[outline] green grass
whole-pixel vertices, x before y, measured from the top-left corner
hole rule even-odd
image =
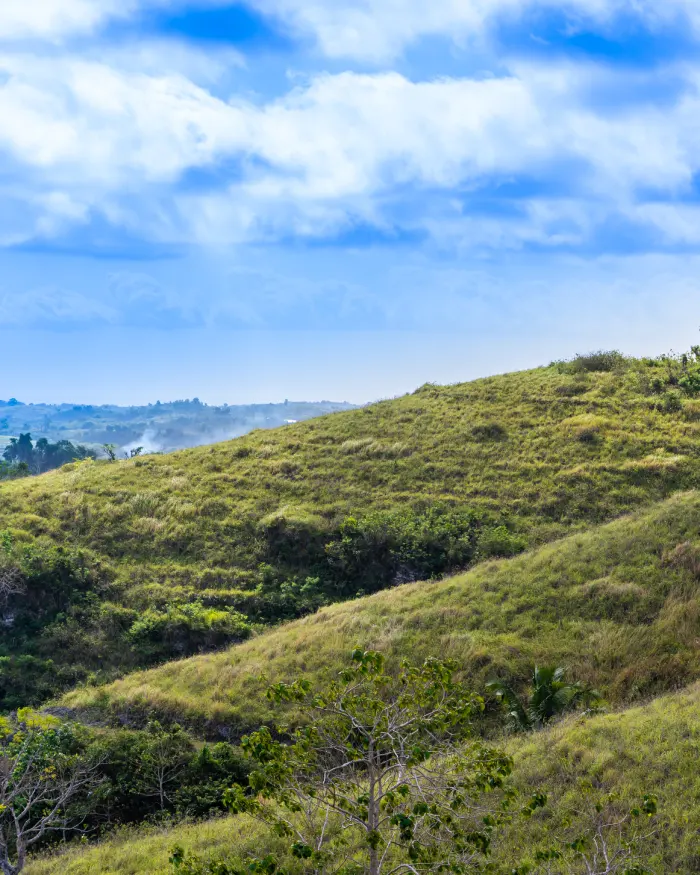
[[[109,712],[134,723],[153,713],[189,723],[208,735],[239,733],[270,719],[261,673],[271,680],[289,679],[300,673],[325,678],[340,668],[349,651],[357,644],[381,650],[395,661],[405,656],[416,660],[430,655],[454,658],[477,687],[496,674],[525,679],[536,662],[567,665],[571,677],[594,685],[615,705],[673,689],[700,677],[698,635],[700,608],[700,492],[678,495],[645,511],[544,546],[513,559],[483,563],[464,574],[438,581],[405,585],[365,598],[332,606],[304,619],[280,626],[225,651],[199,656],[128,676],[106,687],[82,687],[64,697],[60,705],[84,711]]]
[[[590,782],[600,794],[611,792],[618,794],[621,810],[639,802],[642,793],[653,792],[659,796],[659,830],[644,845],[645,861],[657,875],[686,875],[700,868],[697,837],[700,826],[700,779],[697,767],[698,746],[700,742],[700,685],[625,711],[588,718],[571,718],[542,732],[510,739],[507,743],[516,757],[515,782],[525,794],[539,787],[550,797],[547,809],[531,821],[520,823],[496,845],[496,861],[511,863],[541,847],[548,847],[563,830],[564,819],[581,804],[582,790]],[[76,847],[60,857],[33,860],[27,868],[27,875],[153,875],[169,872],[168,859],[170,849],[177,843],[197,853],[215,857],[229,854],[237,860],[274,848],[250,819],[226,818],[164,830],[128,833],[90,848]],[[590,822],[574,815],[571,828],[584,830]]]
[[[44,637],[45,649],[69,679],[84,677],[92,670],[122,671],[209,645],[210,634],[183,644],[178,639],[138,653],[130,645],[127,632],[146,610],[161,612],[153,622],[165,624],[164,613],[174,604],[200,603],[205,608],[234,608],[255,619],[277,620],[291,614],[275,607],[261,614],[259,589],[268,574],[277,590],[290,578],[301,580],[316,573],[317,559],[347,517],[382,512],[420,513],[435,505],[490,515],[495,524],[503,521],[513,533],[513,544],[538,545],[700,485],[700,405],[691,399],[665,406],[656,381],[667,379],[665,364],[618,361],[613,371],[569,373],[566,368],[549,367],[444,387],[428,385],[404,397],[212,446],[109,464],[74,464],[40,477],[0,484],[0,532],[9,532],[18,550],[42,540],[84,549],[95,574],[99,608]],[[284,557],[270,541],[280,527],[293,534]],[[458,550],[450,568],[466,563]],[[294,595],[288,611],[303,611]],[[226,630],[226,615],[214,619]]]

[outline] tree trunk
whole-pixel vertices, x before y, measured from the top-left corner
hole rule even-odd
[[[379,821],[379,815],[378,804],[376,796],[376,790],[377,786],[375,764],[375,753],[371,743],[368,751],[369,771],[369,786],[368,793],[369,797],[368,810],[368,832],[371,840],[369,859],[369,870],[368,875],[379,875],[380,868],[378,847],[374,841]]]

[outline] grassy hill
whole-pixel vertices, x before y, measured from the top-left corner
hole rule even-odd
[[[405,397],[208,447],[108,464],[76,463],[44,476],[0,485],[0,572],[22,576],[26,592],[3,607],[7,632],[0,647],[0,707],[45,699],[58,688],[73,685],[93,673],[97,679],[248,638],[258,626],[306,614],[327,603],[464,568],[491,556],[510,555],[700,484],[700,407],[684,361],[629,361],[613,355],[598,355],[569,363],[447,387],[427,385]]]
[[[515,781],[525,793],[537,786],[548,792],[549,804],[546,813],[522,824],[496,847],[495,861],[509,864],[527,849],[530,853],[561,832],[566,818],[572,818],[571,830],[587,828],[586,819],[573,813],[581,807],[582,790],[592,784],[599,793],[612,792],[619,794],[621,806],[636,804],[643,792],[656,792],[659,798],[660,822],[657,832],[645,844],[645,862],[653,872],[683,875],[697,871],[700,866],[696,837],[700,828],[700,783],[696,766],[700,736],[700,685],[626,711],[584,719],[572,718],[549,729],[508,743],[516,758]],[[77,847],[62,856],[33,860],[26,869],[27,875],[130,875],[169,873],[168,858],[171,848],[177,843],[206,856],[230,856],[239,860],[266,850],[265,841],[254,822],[237,818],[224,818],[203,823],[143,832],[127,832],[92,848]]]
[[[435,655],[456,659],[477,688],[494,675],[525,680],[536,662],[567,665],[572,676],[598,688],[615,705],[680,687],[700,676],[700,642],[697,635],[700,612],[700,492],[677,495],[648,510],[566,538],[512,559],[484,562],[467,573],[439,581],[404,585],[369,597],[328,607],[309,617],[279,627],[222,652],[199,656],[128,676],[107,687],[84,687],[66,695],[60,704],[69,708],[119,715],[120,721],[140,722],[151,713],[190,723],[209,736],[237,734],[270,718],[262,673],[272,681],[288,680],[302,673],[330,676],[339,670],[349,651],[358,645],[381,650],[394,662],[409,654],[413,660]]]

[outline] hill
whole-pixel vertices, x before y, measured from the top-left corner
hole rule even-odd
[[[18,592],[6,594],[2,611],[6,632],[0,648],[0,708],[39,701],[84,679],[107,680],[124,671],[207,650],[250,637],[260,626],[312,612],[322,605],[464,568],[492,556],[509,556],[700,484],[700,404],[694,400],[696,359],[631,361],[614,354],[600,354],[569,363],[447,387],[426,385],[412,395],[203,448],[112,463],[75,463],[40,477],[0,484],[1,579],[21,582]]]
[[[329,401],[315,402],[286,401],[282,403],[210,406],[196,398],[138,406],[24,403],[13,399],[0,402],[0,453],[12,437],[29,432],[35,438],[84,444],[97,449],[106,443],[113,443],[119,451],[143,445],[145,452],[168,451],[206,444],[236,437],[256,428],[271,428],[340,410],[352,409],[353,405]]]
[[[644,791],[658,793],[661,826],[645,843],[645,861],[652,871],[668,873],[695,873],[700,865],[696,840],[700,824],[700,809],[696,803],[700,789],[697,776],[698,726],[700,722],[700,686],[695,687],[625,711],[583,719],[574,717],[549,729],[507,742],[515,756],[515,781],[525,793],[537,786],[549,795],[548,812],[518,827],[515,835],[496,845],[495,862],[512,864],[521,854],[533,852],[564,830],[564,822],[571,817],[570,831],[584,830],[589,822],[574,811],[581,809],[582,792],[593,784],[598,793],[618,793],[621,805],[635,805]],[[26,869],[27,875],[113,875],[119,873],[159,875],[171,872],[167,859],[175,843],[206,856],[226,855],[240,860],[248,854],[259,854],[266,847],[258,829],[250,820],[223,818],[202,823],[142,832],[127,832],[91,848],[75,847],[62,856],[33,860]]]
[[[118,716],[120,722],[140,723],[152,715],[188,723],[210,737],[233,737],[270,719],[270,707],[263,694],[267,681],[290,680],[300,673],[328,677],[339,671],[348,652],[357,646],[382,650],[394,663],[409,654],[412,660],[434,655],[456,659],[463,672],[479,690],[494,675],[524,681],[536,663],[567,665],[570,675],[599,689],[615,706],[677,688],[700,677],[700,650],[697,633],[700,610],[700,492],[678,495],[643,512],[566,538],[513,559],[485,562],[465,574],[433,582],[409,584],[365,598],[328,607],[307,618],[281,626],[227,650],[171,663],[143,673],[134,673],[107,687],[84,687],[66,695],[60,705],[95,717]]]

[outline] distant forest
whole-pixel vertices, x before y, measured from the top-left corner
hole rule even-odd
[[[328,401],[314,402],[285,401],[281,403],[213,406],[202,402],[198,398],[130,407],[112,405],[30,404],[12,398],[7,401],[0,400],[0,478],[42,473],[77,459],[105,457],[113,453],[120,458],[137,453],[167,452],[233,438],[259,428],[271,428],[354,407],[349,403]]]
[[[11,438],[3,453],[3,459],[0,463],[0,479],[43,473],[57,468],[67,463],[88,458],[97,458],[97,452],[83,445],[77,444],[64,440],[52,443],[45,438],[41,438],[34,443],[30,433],[25,433],[16,438]]]

